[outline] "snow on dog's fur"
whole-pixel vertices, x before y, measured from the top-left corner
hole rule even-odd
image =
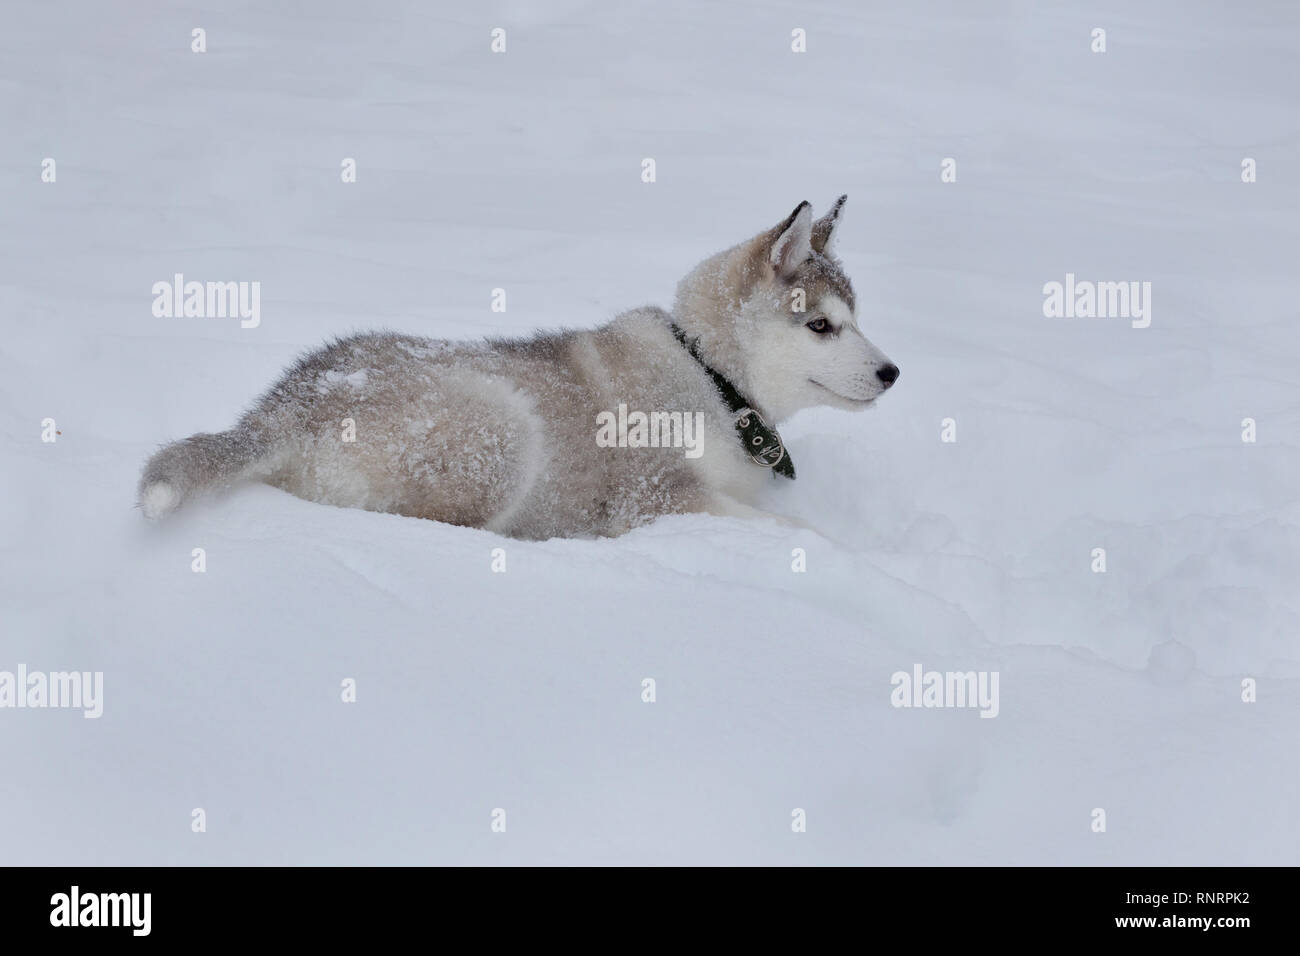
[[[540,333],[528,339],[459,343],[381,332],[343,338],[303,357],[227,432],[192,436],[161,448],[147,463],[139,487],[139,506],[148,518],[158,518],[199,494],[245,479],[261,480],[313,501],[481,527],[522,538],[619,534],[663,514],[699,511],[733,515],[755,514],[754,499],[771,472],[753,461],[736,437],[735,417],[704,364],[726,379],[773,426],[799,409],[819,405],[855,410],[872,404],[898,377],[898,368],[860,332],[853,289],[831,249],[844,197],[816,222],[806,201],[777,226],[702,262],[680,282],[672,315],[652,306],[629,311],[595,330]],[[604,447],[596,441],[597,417],[622,406],[643,412],[703,413],[702,455],[688,458],[679,447]],[[674,323],[695,348],[694,357],[673,332]]]

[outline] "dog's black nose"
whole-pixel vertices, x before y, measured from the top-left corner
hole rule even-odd
[[[898,367],[891,363],[883,366],[877,370],[877,375],[884,385],[885,388],[890,388],[899,376],[900,372]]]

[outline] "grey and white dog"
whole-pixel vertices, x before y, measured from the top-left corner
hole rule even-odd
[[[845,196],[815,222],[808,202],[801,203],[781,224],[702,262],[680,282],[672,315],[652,306],[633,310],[594,330],[540,333],[529,339],[459,343],[380,332],[345,337],[303,357],[227,432],[197,434],[161,448],[147,463],[138,489],[144,516],[158,518],[195,496],[246,479],[261,480],[312,501],[479,527],[520,538],[619,534],[664,514],[694,512],[741,516],[762,515],[754,504],[763,482],[795,474],[774,425],[800,409],[818,405],[847,409],[865,408],[894,383],[900,371],[859,330],[854,290],[831,251]]]

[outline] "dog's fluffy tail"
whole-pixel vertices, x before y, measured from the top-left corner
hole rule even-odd
[[[138,504],[147,519],[157,519],[177,509],[186,501],[203,493],[225,487],[258,471],[268,452],[267,447],[247,431],[236,429],[217,433],[200,433],[162,447],[151,457],[146,465],[138,487]]]

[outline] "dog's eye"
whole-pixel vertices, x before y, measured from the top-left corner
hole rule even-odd
[[[832,331],[832,327],[825,317],[819,317],[805,324],[805,326],[816,333],[823,334]]]

